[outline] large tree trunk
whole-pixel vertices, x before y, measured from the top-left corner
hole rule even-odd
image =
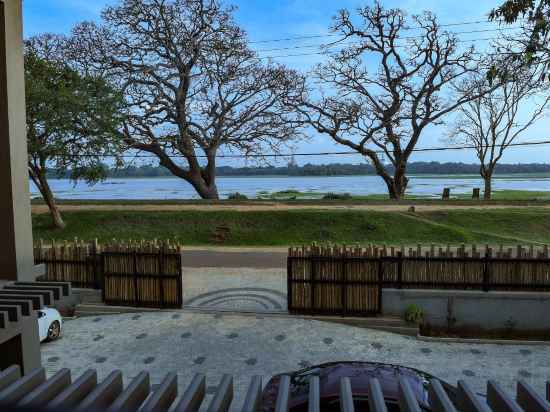
[[[47,180],[44,170],[31,170],[31,176],[35,184],[38,188],[44,200],[48,206],[52,219],[53,224],[56,228],[60,229],[64,229],[66,225],[62,218],[61,214]]]
[[[215,169],[216,165],[215,158],[216,154],[215,150],[207,151],[208,161],[206,167],[201,168],[194,155],[194,151],[192,156],[187,156],[188,166],[188,171],[172,161],[172,160],[160,146],[134,144],[133,147],[140,150],[144,150],[154,154],[159,158],[160,164],[168,169],[174,176],[179,177],[191,184],[201,198],[206,199],[215,200],[219,199],[216,183],[216,173]]]
[[[399,201],[404,198],[408,183],[408,179],[405,174],[407,168],[403,165],[396,167],[394,174],[391,176],[380,162],[373,162],[378,175],[383,179],[388,189],[388,192],[390,199]]]
[[[201,176],[196,177],[194,176],[189,179],[186,179],[195,189],[199,195],[203,199],[217,200],[219,197],[217,188],[214,177],[211,177],[208,182]]]
[[[397,167],[392,180],[392,186],[390,189],[390,198],[396,200],[400,200],[404,198],[408,183],[408,179],[405,175],[405,167],[401,166],[402,167]]]
[[[485,200],[489,200],[491,199],[492,191],[492,173],[490,174],[485,174],[485,176],[483,176],[484,180],[484,194],[483,199]]]

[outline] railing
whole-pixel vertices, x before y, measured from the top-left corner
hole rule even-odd
[[[550,291],[550,257],[546,246],[537,249],[533,247],[497,248],[486,247],[480,250],[475,245],[468,251],[464,246],[457,248],[404,248],[370,247],[366,248],[326,247],[290,248],[287,263],[288,310],[295,313],[312,313],[336,315],[366,315],[380,313],[382,288],[414,289],[449,289],[495,291]]]
[[[13,407],[13,411],[42,409],[55,410],[101,410],[133,412],[166,411],[196,411],[201,408],[213,412],[226,412],[231,409],[246,412],[261,411],[288,412],[292,403],[291,380],[289,376],[281,376],[275,405],[264,405],[262,394],[262,378],[256,375],[250,380],[242,406],[233,403],[234,395],[233,376],[224,375],[208,405],[203,405],[206,392],[206,377],[201,374],[195,375],[185,391],[178,397],[177,373],[168,373],[152,393],[149,372],[138,373],[124,388],[122,372],[115,370],[98,383],[97,371],[89,369],[72,382],[70,370],[63,369],[47,379],[44,368],[37,369],[23,377],[18,366],[12,366],[0,372],[0,405]],[[547,391],[546,399],[535,391],[533,387],[522,381],[518,382],[515,397],[508,394],[497,382],[488,381],[486,397],[480,397],[465,381],[459,381],[455,392],[451,398],[439,381],[435,379],[428,383],[429,402],[432,412],[454,412],[458,410],[472,412],[529,412],[550,410],[550,383],[546,383]],[[398,399],[385,399],[379,381],[374,378],[368,381],[368,402],[370,412],[388,412],[388,404],[398,402],[401,412],[421,412],[420,406],[407,380],[399,380]],[[353,395],[353,386],[350,378],[344,376],[340,381],[340,387],[338,399],[340,412],[354,412],[356,408]],[[321,412],[325,406],[318,376],[312,376],[309,381],[307,406],[309,412]],[[335,398],[330,398],[332,406]]]

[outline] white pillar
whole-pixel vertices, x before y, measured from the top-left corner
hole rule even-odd
[[[22,7],[21,0],[0,0],[0,280],[34,280],[38,271],[34,266],[32,229],[27,161],[27,148],[25,118],[25,95],[22,27]]]

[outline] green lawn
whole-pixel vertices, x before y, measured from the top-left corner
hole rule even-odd
[[[62,213],[68,226],[64,231],[52,230],[49,214],[33,215],[34,238],[70,240],[77,238],[89,240],[97,238],[101,241],[113,239],[174,239],[186,245],[267,246],[285,246],[316,242],[326,242],[356,244],[380,243],[397,244],[436,243],[440,244],[481,243],[502,243],[506,244],[550,242],[550,210],[539,208],[505,208],[507,209],[460,210],[414,213],[363,211],[318,210],[256,211],[183,211],[179,212],[133,211],[79,211]],[[227,228],[227,236],[224,242],[216,242],[216,233],[219,227]]]
[[[492,201],[550,201],[550,191],[541,191],[519,190],[497,190],[492,192]],[[455,194],[454,196],[451,191],[451,197],[461,200],[471,200],[471,193],[465,194]],[[480,196],[483,197],[483,190],[481,190]]]

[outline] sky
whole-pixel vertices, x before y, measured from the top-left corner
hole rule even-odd
[[[333,17],[341,8],[353,10],[360,6],[371,4],[371,0],[339,0],[333,1],[317,0],[232,0],[231,4],[237,5],[236,20],[247,32],[254,48],[260,51],[259,56],[281,56],[311,52],[311,48],[293,50],[269,51],[269,49],[321,44],[325,39],[304,39],[273,42],[269,40],[303,36],[327,34]],[[76,23],[86,20],[99,21],[101,11],[107,4],[116,4],[116,0],[24,0],[24,33],[26,37],[45,32],[68,33]],[[412,15],[427,10],[434,12],[442,24],[450,24],[483,21],[482,23],[450,26],[450,30],[457,32],[496,28],[494,24],[486,22],[488,12],[502,1],[496,0],[381,0],[383,7],[398,7]],[[508,149],[501,162],[509,163],[550,162],[550,145]],[[477,162],[473,151],[464,150],[413,154],[412,161],[459,161],[471,163]],[[310,152],[347,151],[346,147],[335,144],[329,138],[312,134],[307,141],[294,144],[296,152]],[[306,73],[315,64],[322,62],[325,57],[317,55],[310,56],[276,57],[276,61]],[[361,163],[366,161],[358,155],[348,156],[334,156],[296,157],[297,164],[312,163]],[[422,137],[418,147],[446,146],[447,127],[439,126],[428,129]],[[521,137],[521,141],[550,140],[550,116],[539,121]],[[490,37],[491,33],[459,34],[464,44],[474,43],[481,51],[490,42],[478,39]],[[233,165],[234,161],[227,160],[219,165],[229,164]],[[526,114],[530,108],[528,103],[523,110]]]

